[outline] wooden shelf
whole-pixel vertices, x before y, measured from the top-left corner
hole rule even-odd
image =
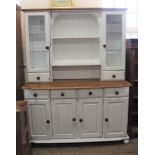
[[[102,82],[104,81],[94,80],[56,80],[50,83],[28,83],[24,84],[22,88],[24,89],[41,90],[57,90],[62,89],[60,90],[65,89],[80,89],[97,88],[115,88],[128,87],[132,85],[127,81],[106,81]]]

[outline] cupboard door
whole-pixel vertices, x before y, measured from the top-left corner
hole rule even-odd
[[[125,14],[121,12],[105,12],[102,17],[103,27],[104,27],[102,31],[102,42],[103,40],[102,48],[104,52],[104,56],[102,56],[104,60],[103,61],[103,69],[106,70],[124,70],[125,68]]]
[[[52,100],[52,111],[53,129],[53,138],[75,138],[76,134],[76,110],[75,106],[76,100],[74,99],[55,99],[57,100]]]
[[[102,135],[102,99],[100,98],[92,98],[90,99],[80,99],[78,104],[79,116],[79,127],[80,137],[82,138],[84,138],[89,137],[87,138],[96,137],[101,137]]]
[[[50,39],[50,14],[47,12],[42,12],[38,13],[26,13],[25,15],[25,19],[26,37],[26,52],[27,68],[28,72],[48,72],[49,70],[49,63]]]
[[[128,109],[128,98],[105,98],[104,101],[104,124],[104,134],[106,138],[119,137],[128,135],[127,134],[127,127]]]
[[[51,118],[50,105],[50,101],[44,100],[40,101],[42,100],[33,101],[35,100],[32,100],[28,101],[29,124],[31,140],[44,140],[51,139],[52,132],[51,129]]]

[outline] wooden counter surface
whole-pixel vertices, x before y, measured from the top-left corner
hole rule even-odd
[[[18,100],[17,102],[16,100],[16,112],[21,112],[23,110],[24,106],[27,102],[22,100]]]
[[[124,81],[107,81],[91,80],[56,80],[50,83],[28,83],[24,84],[23,89],[42,90],[57,90],[62,89],[60,90],[65,89],[79,89],[96,88],[111,88],[128,87],[132,85],[127,81],[123,80]]]

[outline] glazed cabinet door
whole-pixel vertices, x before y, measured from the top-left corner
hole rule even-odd
[[[125,12],[119,12],[121,11],[116,12],[112,12],[108,11],[109,12],[104,12],[102,15],[101,21],[102,23],[101,42],[102,60],[103,70],[110,70],[114,71],[115,70],[124,70],[125,68],[125,27],[126,29],[125,20]]]
[[[51,116],[50,105],[50,101],[46,100],[29,100],[28,103],[28,111],[29,121],[29,125],[31,140],[46,140],[51,139],[52,132],[51,129]]]
[[[128,110],[128,98],[126,97],[122,98],[105,98],[104,101],[104,124],[103,122],[104,128],[104,136],[107,138],[119,137],[123,136],[127,136],[127,132]]]
[[[79,117],[78,122],[79,120],[79,127],[80,137],[83,138],[100,137],[102,136],[102,99],[100,98],[90,98],[88,99],[80,99],[78,105]]]
[[[52,112],[53,130],[53,138],[75,138],[76,134],[76,106],[75,108],[76,100],[74,99],[54,99],[56,100],[52,100]]]
[[[27,70],[29,72],[49,72],[49,68],[50,64],[49,65],[50,41],[50,13],[46,12],[36,12],[31,13],[25,13],[25,26],[26,44],[26,52]]]

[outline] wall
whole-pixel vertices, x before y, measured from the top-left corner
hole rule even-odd
[[[23,54],[22,43],[21,28],[21,10],[19,6],[16,6],[16,99],[18,100],[22,100],[23,98],[23,92],[21,88],[21,87],[24,83],[24,77],[23,62],[23,56],[22,52]]]
[[[48,8],[49,6],[49,0],[21,0],[21,6],[23,9],[30,8]],[[102,5],[102,0],[75,0],[76,7],[101,7]]]

